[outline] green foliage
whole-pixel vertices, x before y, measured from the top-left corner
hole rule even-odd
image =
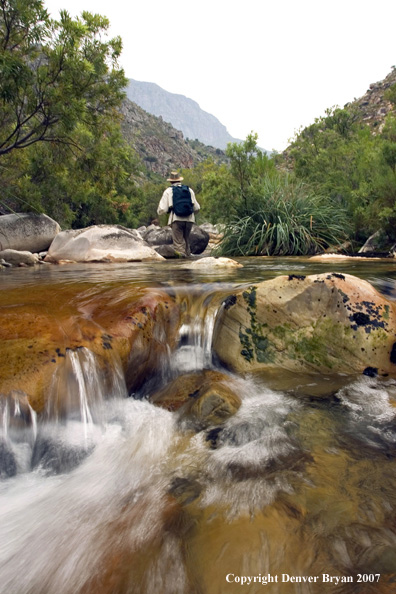
[[[202,222],[207,221],[214,223],[223,221],[229,217],[235,200],[237,196],[236,187],[228,167],[224,164],[218,164],[211,158],[202,162],[192,169],[183,169],[182,172],[184,179],[183,183],[189,185],[194,190],[201,209],[196,219]]]
[[[303,255],[315,253],[331,245],[337,244],[345,240],[348,227],[345,211],[326,197],[318,195],[304,183],[297,181],[293,182],[288,175],[279,174],[271,176],[266,176],[256,188],[257,193],[255,209],[241,210],[240,215],[226,226],[223,240],[218,250],[218,254],[230,256],[269,255]]]
[[[163,179],[159,180],[152,180],[146,181],[141,185],[139,194],[133,202],[133,207],[136,219],[137,219],[137,227],[142,225],[147,226],[153,222],[158,220],[157,209],[160,199],[164,191],[168,184]],[[168,216],[164,215],[161,222],[164,226],[167,224]]]
[[[138,172],[138,163],[134,154],[124,142],[117,127],[104,134],[97,130],[93,133],[81,124],[74,134],[83,149],[74,155],[67,146],[56,144],[52,146],[45,142],[17,153],[25,156],[23,169],[24,173],[7,184],[5,177],[1,175],[4,186],[10,190],[4,196],[6,204],[15,210],[36,210],[47,214],[59,222],[62,227],[84,227],[92,224],[107,223],[118,223],[126,225],[134,225],[137,221],[132,202],[142,193],[132,179]]]
[[[239,198],[237,185],[230,173],[228,168],[224,164],[220,166],[212,166],[206,170],[202,180],[202,191],[199,195],[199,200],[201,207],[200,217],[204,220],[213,223],[222,223],[231,220],[236,211],[236,207]]]
[[[253,173],[257,150],[257,143],[258,135],[251,133],[247,137],[244,143],[230,143],[227,148],[226,153],[230,160],[231,173],[237,183],[241,199],[242,199],[246,205],[248,189],[252,182]]]
[[[199,221],[208,221],[214,223],[223,223],[232,220],[242,206],[246,208],[253,207],[252,200],[257,182],[267,176],[273,175],[275,171],[275,162],[257,147],[257,135],[252,133],[247,138],[245,142],[229,144],[226,151],[227,163],[210,158],[200,163],[193,169],[183,171],[184,181],[194,189],[201,206]]]
[[[216,252],[222,255],[243,256],[254,255],[301,255],[313,253],[328,246],[345,240],[348,224],[345,210],[339,202],[316,192],[308,185],[276,170],[275,161],[257,148],[257,135],[251,133],[243,143],[229,145],[226,152],[230,160],[230,168],[207,166],[203,172],[202,189],[202,201],[210,210],[215,222],[220,221],[225,223],[224,239]]]
[[[297,177],[314,185],[320,193],[328,194],[333,200],[337,200],[347,208],[353,227],[353,238],[362,242],[381,225],[388,230],[391,237],[395,235],[395,226],[394,207],[396,196],[396,126],[394,114],[387,115],[386,123],[381,133],[373,134],[369,127],[359,120],[358,113],[352,108],[338,109],[327,110],[326,116],[318,119],[311,125],[298,134],[288,154],[289,163]]]
[[[58,221],[62,227],[84,227],[92,224],[113,223],[135,226],[139,220],[139,213],[143,195],[135,180],[139,179],[140,165],[135,153],[126,143],[121,135],[117,108],[122,101],[126,80],[122,69],[118,68],[117,61],[121,51],[121,42],[119,38],[107,40],[105,35],[110,23],[103,16],[83,12],[81,18],[73,19],[63,10],[59,21],[50,20],[41,0],[0,0],[0,181],[2,188],[2,212],[32,210],[44,212]]]
[[[96,126],[102,117],[110,114],[114,108],[120,104],[127,81],[122,70],[117,67],[117,60],[121,51],[121,42],[119,38],[103,41],[103,37],[109,25],[108,19],[83,11],[81,18],[73,19],[63,10],[58,22],[50,19],[40,0],[0,0],[0,156],[17,149],[25,148],[38,142],[61,143],[77,147],[78,143],[73,134],[77,125],[82,122],[89,127]]]

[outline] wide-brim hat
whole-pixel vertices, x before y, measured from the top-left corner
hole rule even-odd
[[[167,180],[167,181],[172,183],[181,181],[185,178],[181,177],[178,172],[174,172],[174,171],[170,173],[170,177]]]

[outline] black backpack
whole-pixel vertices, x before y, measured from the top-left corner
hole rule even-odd
[[[187,217],[191,215],[194,211],[193,205],[190,192],[189,187],[185,185],[179,186],[172,186],[173,194],[173,212],[178,216],[183,217]]]

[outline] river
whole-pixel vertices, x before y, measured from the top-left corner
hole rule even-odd
[[[222,426],[197,430],[175,414],[150,403],[150,381],[138,393],[128,394],[121,370],[115,361],[111,386],[104,389],[91,352],[83,350],[67,353],[72,389],[79,395],[79,412],[61,420],[40,418],[30,409],[28,422],[12,422],[15,415],[2,400],[1,478],[0,483],[0,593],[6,594],[231,594],[235,592],[283,594],[392,594],[396,589],[396,379],[389,377],[308,376],[293,374],[238,376],[226,371],[243,404]],[[13,291],[18,291],[19,307],[45,294],[52,297],[76,284],[86,296],[88,290],[122,289],[125,284],[146,288],[159,288],[179,296],[186,313],[177,350],[162,361],[161,377],[168,379],[204,369],[218,370],[219,364],[212,358],[211,339],[221,299],[233,290],[284,274],[309,274],[332,271],[351,274],[366,279],[391,299],[396,299],[396,264],[393,260],[329,262],[313,262],[303,258],[245,258],[238,269],[192,271],[182,262],[44,266],[0,271],[0,309]],[[45,301],[36,304],[45,309]]]

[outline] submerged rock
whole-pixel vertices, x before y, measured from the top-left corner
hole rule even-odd
[[[384,298],[368,282],[352,276],[331,273],[304,277],[295,275],[283,276],[253,286],[230,297],[226,300],[214,339],[215,352],[225,364],[238,371],[245,372],[277,368],[295,371],[323,373],[330,372],[351,374],[362,373],[368,367],[376,368],[380,374],[396,373],[396,313],[394,303]]]
[[[205,257],[188,264],[189,268],[197,269],[204,268],[212,268],[223,267],[234,268],[243,267],[242,264],[232,259],[224,257]]]
[[[205,370],[200,372],[181,375],[153,395],[149,400],[157,405],[172,411],[179,411],[181,418],[188,419],[199,428],[220,424],[236,413],[241,404],[240,398],[233,390],[230,377],[218,371]]]
[[[9,444],[4,439],[0,439],[0,479],[9,478],[15,476],[17,473],[17,466],[15,458],[11,448]]]
[[[81,463],[92,451],[94,446],[88,447],[73,445],[54,438],[39,436],[35,441],[32,454],[31,465],[32,469],[39,468],[43,470],[46,475],[59,474],[69,472],[81,464]]]
[[[61,262],[120,262],[154,260],[164,260],[159,254],[143,240],[137,231],[128,229],[118,225],[97,225],[78,230],[69,230],[59,233],[49,248],[45,261],[54,263]]]

